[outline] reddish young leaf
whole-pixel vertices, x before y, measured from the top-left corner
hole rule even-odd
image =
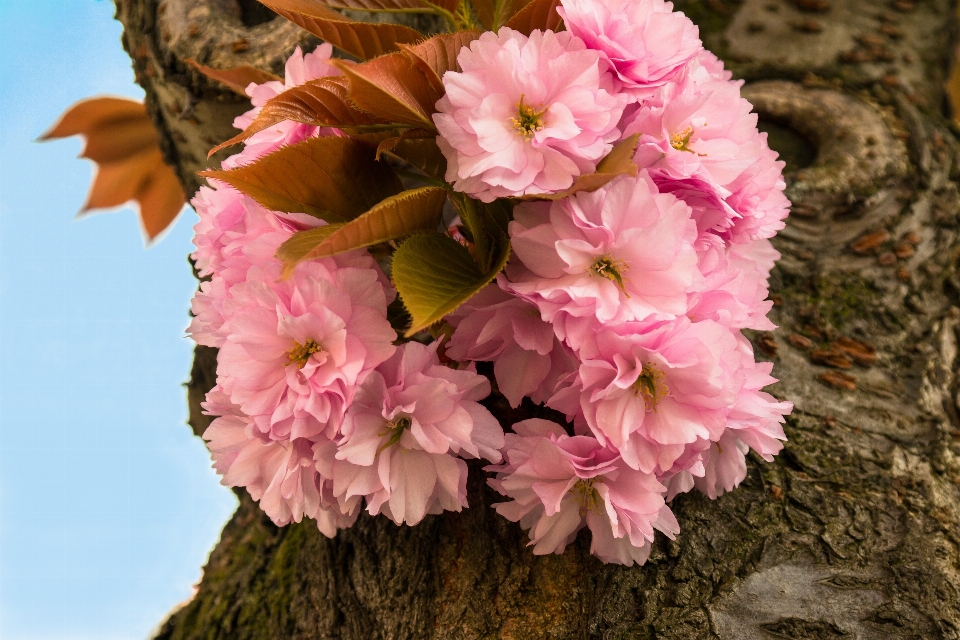
[[[484,27],[490,30],[497,31],[509,18],[528,4],[531,0],[473,0],[472,4],[476,13]]]
[[[282,78],[273,74],[248,65],[244,65],[228,69],[215,69],[201,64],[189,58],[185,61],[206,77],[222,84],[243,97],[248,97],[245,90],[250,83],[263,84],[269,81],[276,81],[283,82]]]
[[[63,113],[53,127],[38,139],[42,141],[78,135],[86,135],[97,124],[127,120],[135,120],[148,117],[143,103],[125,98],[102,97],[80,100]]]
[[[383,56],[358,65],[345,64],[341,61],[333,61],[350,81],[350,99],[362,109],[383,120],[436,131],[431,116],[435,111],[435,105],[441,96],[408,56],[398,53]]]
[[[165,164],[162,157],[157,158],[154,168],[148,175],[135,198],[140,203],[141,213],[141,222],[149,239],[155,238],[169,226],[176,218],[185,203],[185,198],[179,180],[172,170]]]
[[[338,76],[318,79],[289,89],[271,99],[265,104],[256,118],[244,131],[210,150],[208,157],[220,150],[238,143],[261,131],[284,121],[293,121],[314,126],[333,127],[365,126],[375,124],[375,120],[368,114],[356,108],[348,98],[348,82],[344,77]]]
[[[454,14],[459,6],[459,0],[437,0],[433,1],[413,0],[325,0],[325,4],[338,9],[348,9],[372,12],[413,13],[442,13]]]
[[[345,222],[366,211],[384,199],[403,190],[402,184],[390,167],[374,159],[374,149],[349,137],[332,136],[308,139],[295,145],[283,147],[253,163],[229,170],[211,170],[200,172],[201,176],[223,181],[253,198],[266,208],[277,211],[306,213],[325,220],[330,223]]]
[[[562,20],[557,10],[561,0],[532,0],[508,20],[504,25],[528,36],[533,30],[551,30],[556,31],[560,30]]]
[[[339,227],[335,232],[324,238],[313,236],[313,240],[320,240],[310,250],[303,252],[307,245],[304,238],[297,238],[308,231],[296,234],[282,245],[277,252],[277,257],[284,262],[284,277],[288,276],[300,261],[322,258],[408,236],[417,231],[435,230],[440,221],[447,190],[439,187],[424,187],[406,191],[386,199],[355,219]]]
[[[436,138],[432,136],[428,138],[413,138],[397,139],[390,149],[384,149],[383,153],[397,158],[406,162],[420,170],[428,176],[441,180],[445,180],[446,166],[446,160],[436,143]]]
[[[66,112],[49,132],[40,137],[40,141],[82,134],[87,139],[81,157],[89,158],[98,164],[88,197],[81,214],[91,210],[119,206],[131,200],[138,201],[141,224],[148,238],[152,240],[171,224],[185,203],[185,197],[178,179],[170,167],[165,164],[158,146],[157,134],[143,104],[132,100],[117,98],[91,98],[77,103]]]
[[[387,23],[370,23],[353,20],[316,0],[261,0],[262,3],[284,17],[333,45],[363,60],[372,58],[397,50],[397,43],[413,43],[423,39],[423,34],[406,26]]]
[[[581,191],[594,191],[602,187],[617,177],[623,175],[637,176],[638,168],[633,159],[638,144],[639,134],[635,134],[615,144],[611,152],[598,163],[596,172],[579,176],[570,188],[556,194],[541,194],[522,196],[520,200],[558,200]]]
[[[480,31],[459,31],[454,33],[440,34],[416,45],[400,44],[399,48],[410,58],[431,84],[438,94],[443,95],[445,89],[442,83],[442,77],[447,70],[460,71],[457,56],[461,48],[468,45],[480,36]]]
[[[97,123],[86,136],[86,141],[81,156],[100,164],[122,160],[145,150],[158,148],[157,134],[152,122],[144,112],[138,119],[120,119]]]

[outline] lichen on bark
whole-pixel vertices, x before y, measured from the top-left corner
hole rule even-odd
[[[742,487],[712,502],[699,494],[680,495],[673,503],[682,531],[675,541],[659,538],[645,567],[605,566],[591,556],[586,533],[561,556],[532,556],[524,532],[487,507],[496,500],[477,464],[471,467],[468,510],[431,517],[412,529],[363,514],[356,526],[328,541],[308,522],[277,529],[242,491],[240,506],[212,552],[196,597],[166,620],[157,638],[723,638],[960,638],[960,378],[957,359],[960,321],[960,146],[941,108],[947,56],[956,42],[955,7],[944,0],[897,0],[882,6],[863,0],[680,0],[677,5],[699,23],[703,39],[747,84],[744,91],[764,119],[816,151],[787,175],[794,213],[774,243],[783,255],[770,280],[778,331],[750,335],[759,352],[775,360],[775,394],[797,404],[786,426],[788,445],[773,464],[751,457]],[[190,72],[183,62],[187,56],[214,67],[253,63],[276,72],[295,44],[315,42],[282,21],[253,17],[247,1],[117,0],[124,37],[168,155],[189,191],[208,147],[232,134],[229,123],[245,104]],[[198,404],[215,378],[215,351],[199,347],[189,391],[192,427],[199,435],[208,423]],[[486,403],[507,425],[537,410],[512,411],[495,395]]]

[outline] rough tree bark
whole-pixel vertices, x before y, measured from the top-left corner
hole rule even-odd
[[[495,499],[472,467],[468,511],[429,517],[417,528],[397,527],[384,518],[362,516],[355,527],[327,541],[310,521],[278,530],[245,495],[209,559],[197,596],[164,624],[158,638],[726,638],[960,638],[960,383],[957,349],[960,320],[960,144],[945,115],[943,83],[956,35],[955,6],[941,0],[679,0],[678,5],[700,25],[704,42],[734,70],[771,133],[771,140],[791,162],[788,184],[794,212],[775,243],[784,256],[772,276],[777,332],[751,336],[761,356],[776,359],[774,394],[795,402],[786,448],[773,465],[751,458],[743,486],[713,502],[695,493],[678,497],[673,505],[683,531],[674,543],[660,537],[645,567],[604,566],[588,554],[585,536],[560,556],[533,557],[524,533],[485,506]],[[191,192],[208,147],[231,135],[230,120],[247,106],[186,67],[185,57],[219,68],[251,63],[277,72],[295,44],[312,45],[314,39],[247,0],[118,0],[118,19],[168,157]],[[198,402],[214,381],[216,353],[199,347],[189,389],[192,427],[199,434],[210,420],[199,413]],[[496,396],[488,404],[508,424],[516,418]]]

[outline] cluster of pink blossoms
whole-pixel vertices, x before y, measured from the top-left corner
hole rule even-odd
[[[514,256],[499,280],[458,310],[449,320],[456,328],[445,353],[458,361],[493,361],[497,386],[514,407],[526,398],[564,413],[570,428],[541,419],[514,424],[490,484],[509,500],[496,505],[498,512],[529,530],[534,553],[561,552],[583,526],[592,530],[592,552],[606,562],[644,563],[656,529],[671,537],[679,531],[667,501],[695,487],[712,499],[734,488],[746,475],[745,453],[751,448],[767,460],[782,449],[784,416],[793,408],[761,390],[773,382],[770,363],[758,363],[740,329],[770,329],[767,280],[778,254],[769,242],[788,213],[781,167],[732,77],[700,43],[695,24],[661,0],[561,0],[566,32],[521,34],[507,28],[485,34],[458,55],[462,72],[444,75],[447,91],[435,119],[448,162],[447,181],[479,200],[555,193],[572,187],[577,177],[590,172],[617,142],[638,133],[637,177],[620,176],[594,192],[578,192],[559,200],[519,202],[508,229]]]
[[[197,343],[219,348],[217,386],[208,394],[204,409],[216,418],[204,435],[224,484],[244,487],[277,525],[311,517],[328,537],[355,521],[362,498],[371,513],[383,513],[398,523],[416,524],[427,514],[466,507],[466,465],[462,458],[479,458],[500,463],[504,434],[497,420],[477,402],[490,394],[490,380],[469,369],[457,370],[440,364],[436,345],[428,347],[414,342],[395,347],[398,336],[387,320],[387,307],[397,294],[375,260],[365,251],[355,251],[303,264],[286,280],[274,253],[294,233],[324,224],[312,215],[271,212],[228,185],[216,182],[200,190],[193,203],[201,219],[195,228],[195,265],[201,276],[209,276],[193,299],[193,319],[188,331]],[[228,167],[248,163],[288,143],[337,132],[285,121],[249,138],[243,151],[224,162]],[[287,87],[340,72],[327,63],[333,50],[327,44],[308,55],[296,52],[286,65]],[[248,87],[255,108],[234,123],[241,129],[250,123],[266,100],[285,89],[278,81]]]
[[[528,530],[534,554],[561,553],[584,526],[592,531],[591,551],[605,562],[645,563],[657,529],[672,538],[680,530],[668,502],[695,487],[712,499],[734,488],[746,475],[745,455],[751,448],[768,461],[783,447],[782,422],[793,407],[761,391],[773,381],[770,363],[758,363],[741,329],[770,329],[767,279],[778,254],[769,242],[788,213],[781,167],[730,75],[700,43],[696,26],[662,0],[561,0],[565,32],[486,32],[459,53],[460,72],[447,72],[434,119],[453,188],[481,201],[557,194],[596,167],[618,142],[637,134],[637,176],[622,175],[594,192],[580,191],[559,200],[523,200],[515,206],[508,230],[514,254],[504,273],[445,320],[454,331],[444,343],[401,342],[386,317],[396,292],[369,252],[360,250],[303,263],[285,280],[274,252],[293,233],[325,224],[312,216],[271,212],[237,190],[216,181],[197,194],[196,268],[207,279],[195,296],[190,334],[198,343],[219,348],[218,380],[203,406],[215,419],[204,435],[225,485],[245,487],[277,525],[312,517],[328,537],[354,522],[361,508],[413,526],[427,514],[467,507],[465,458],[489,460],[490,486],[507,498],[495,510]],[[566,416],[567,425],[540,419],[523,420],[507,432],[480,402],[491,392],[491,381],[476,372],[475,362],[492,362],[497,389],[513,405],[544,405]],[[339,132],[285,122],[255,134],[225,166],[240,166],[294,141]],[[311,54],[295,53],[286,66],[287,87],[340,72],[328,62],[332,49],[323,45]],[[247,88],[256,108],[235,122],[241,129],[252,121],[265,101],[286,87],[269,82]]]

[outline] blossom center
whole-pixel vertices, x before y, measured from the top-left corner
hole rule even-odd
[[[628,266],[624,261],[615,259],[605,254],[596,258],[589,268],[589,272],[593,274],[604,278],[616,283],[619,288],[626,294],[624,287],[623,273],[627,270]]]
[[[378,453],[398,442],[402,437],[404,432],[412,426],[412,422],[410,418],[406,416],[400,416],[394,420],[385,424],[385,429],[377,434],[381,437],[389,436],[387,441],[378,448]]]
[[[531,139],[535,133],[543,129],[544,125],[543,120],[543,116],[550,107],[544,107],[539,111],[531,107],[524,104],[524,97],[522,94],[520,100],[517,106],[517,116],[510,119],[518,135],[525,140]]]
[[[299,368],[303,368],[311,356],[322,351],[322,347],[317,342],[312,339],[308,339],[304,344],[294,342],[294,347],[287,351],[287,356],[289,360],[288,364],[297,363]]]
[[[698,153],[692,149],[689,148],[689,143],[694,132],[692,127],[689,126],[680,132],[670,136],[670,143],[671,147],[678,151],[692,153],[701,156],[705,156],[706,154]]]
[[[601,511],[601,498],[594,484],[599,481],[595,478],[588,479],[579,479],[570,490],[578,504],[581,518],[591,511],[598,513]]]
[[[641,373],[633,385],[636,395],[640,395],[643,397],[645,406],[647,411],[651,410],[656,411],[657,405],[669,392],[665,382],[665,375],[654,363],[647,363],[643,365]]]

